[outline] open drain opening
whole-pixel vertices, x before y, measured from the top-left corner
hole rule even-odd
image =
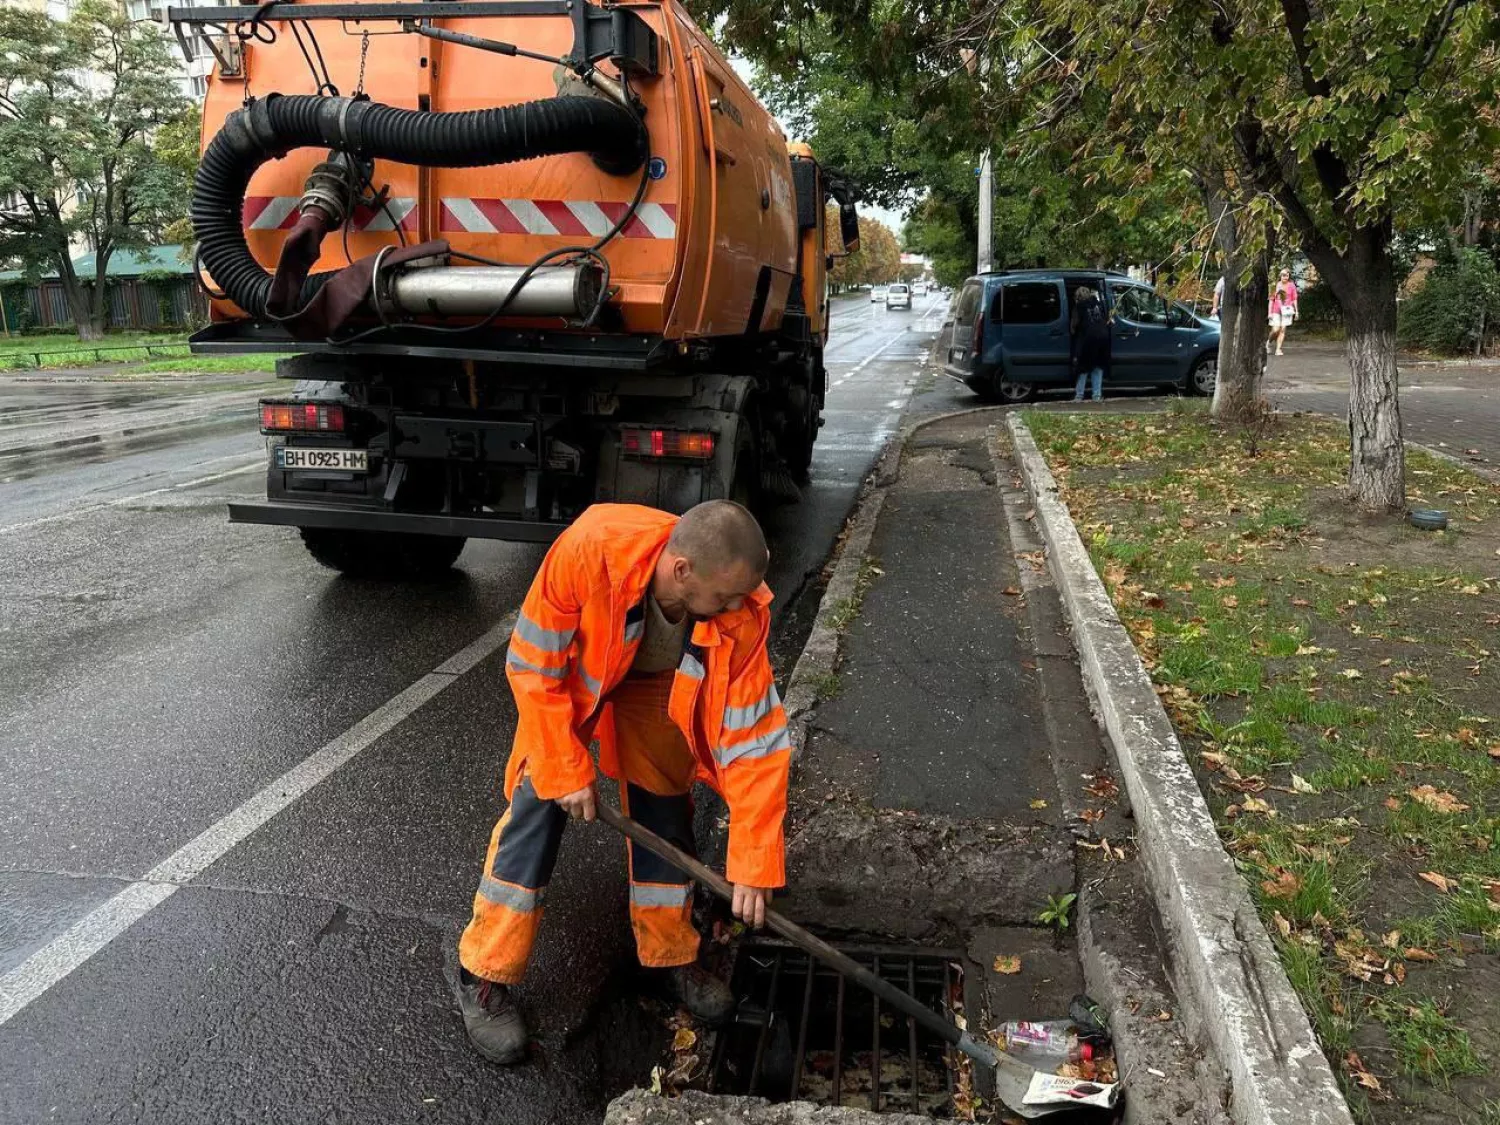
[[[947,1043],[788,943],[763,938],[740,948],[735,973],[735,992],[742,999],[733,1022],[719,1033],[710,1068],[710,1092],[761,1096],[774,1101],[799,1100],[873,1110],[950,1116],[953,1108],[953,1059]],[[962,997],[962,953],[950,950],[867,945],[840,947],[841,951],[930,1007],[950,1015]]]

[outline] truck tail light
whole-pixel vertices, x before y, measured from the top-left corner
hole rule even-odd
[[[262,401],[260,405],[261,415],[261,432],[266,433],[305,432],[343,432],[345,428],[344,406],[337,404],[315,403],[300,403],[288,404]]]
[[[714,434],[705,432],[651,429],[625,428],[621,430],[622,449],[627,456],[656,459],[667,458],[707,461],[713,457],[715,448]]]

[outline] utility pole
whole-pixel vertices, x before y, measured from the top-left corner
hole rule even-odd
[[[978,239],[977,272],[984,273],[993,268],[993,184],[991,150],[987,148],[982,154],[979,169],[979,192],[977,226]]]

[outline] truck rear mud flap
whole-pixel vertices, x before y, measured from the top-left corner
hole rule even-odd
[[[552,541],[567,527],[567,523],[426,513],[409,513],[373,510],[339,509],[309,504],[270,501],[228,504],[229,522],[284,526],[492,539],[547,543]]]

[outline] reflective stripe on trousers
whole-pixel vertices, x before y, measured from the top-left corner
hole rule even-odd
[[[527,777],[516,786],[511,805],[494,829],[471,920],[459,943],[460,962],[472,973],[495,982],[511,984],[521,981],[543,914],[543,904],[568,818],[554,802],[539,799]],[[685,740],[665,712],[674,672],[630,677],[611,694],[621,772],[628,781],[621,787],[620,804],[626,814],[690,853],[694,851],[690,789],[696,766]],[[629,844],[630,914],[640,962],[649,967],[665,967],[691,963],[697,956],[699,937],[691,922],[692,885],[684,874],[644,849]]]

